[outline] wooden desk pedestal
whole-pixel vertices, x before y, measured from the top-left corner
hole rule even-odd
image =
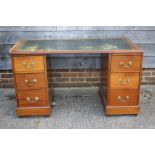
[[[50,115],[52,107],[50,105],[52,97],[52,93],[49,93],[47,72],[46,57],[47,54],[56,54],[61,53],[65,54],[74,53],[78,54],[85,53],[91,53],[89,54],[100,53],[101,55],[101,76],[100,95],[107,115],[122,114],[138,114],[140,110],[139,101],[140,87],[141,75],[142,71],[143,53],[141,49],[134,43],[130,40],[126,38],[121,39],[123,43],[119,43],[124,47],[115,49],[118,41],[114,42],[115,46],[110,47],[113,49],[104,49],[103,46],[95,47],[97,49],[87,49],[89,44],[89,48],[93,48],[92,45],[97,40],[79,40],[74,40],[73,44],[71,40],[54,40],[40,41],[33,41],[29,42],[25,41],[20,41],[11,49],[12,63],[14,75],[16,92],[17,104],[17,108],[16,112],[18,116],[48,115]],[[76,45],[76,49],[69,49],[72,47],[68,47],[68,49],[59,49],[59,45],[64,44],[68,46],[72,44]],[[40,42],[47,43],[51,43],[52,49],[45,49],[44,45],[36,46]],[[81,44],[88,44],[83,50],[79,49]],[[98,39],[98,44],[102,44],[103,39]],[[31,47],[28,48],[26,47],[26,43]],[[124,49],[127,45],[130,47]],[[56,41],[57,47],[55,44]],[[96,46],[96,44],[93,45]]]
[[[17,103],[17,109],[16,111],[17,115],[21,116],[38,115],[50,115],[51,111],[49,91],[48,87],[47,70],[46,63],[46,59],[45,55],[41,55],[37,56],[30,55],[18,56],[12,56],[12,60],[14,75],[16,89]]]
[[[124,54],[120,53],[122,54],[110,54],[107,56],[107,60],[108,64],[106,70],[107,74],[106,75],[107,83],[105,83],[101,81],[100,93],[101,98],[104,104],[106,114],[108,115],[121,114],[138,114],[140,110],[139,101],[140,88],[141,74],[141,68],[143,56],[142,54],[138,54],[134,55],[130,54]],[[104,72],[103,73],[103,77],[106,77],[105,76]],[[102,81],[102,73],[101,75],[101,79]],[[106,69],[104,68],[103,67],[103,71]]]

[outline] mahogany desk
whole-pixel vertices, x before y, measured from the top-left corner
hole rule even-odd
[[[52,108],[50,103],[52,98],[52,92],[49,93],[48,82],[47,69],[46,54],[53,54],[88,53],[92,54],[97,53],[101,53],[101,71],[100,75],[101,80],[100,85],[100,95],[107,115],[122,114],[138,114],[140,110],[139,101],[140,87],[141,75],[142,71],[143,53],[140,47],[133,42],[127,38],[109,38],[105,39],[73,39],[69,40],[65,39],[49,40],[24,40],[18,42],[10,51],[12,59],[12,64],[13,68],[16,93],[17,105],[16,112],[18,116],[47,115],[50,115]]]

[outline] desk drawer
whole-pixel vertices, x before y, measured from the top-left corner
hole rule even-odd
[[[16,76],[16,80],[17,90],[26,90],[37,89],[41,89],[46,88],[45,74],[43,73],[30,74],[24,73],[21,74],[19,73],[15,75]]]
[[[45,90],[33,90],[29,91],[18,91],[17,93],[19,101],[19,106],[22,106],[33,107],[31,106],[35,107],[40,106],[44,106],[48,105],[47,101],[47,97],[46,92]]]
[[[130,90],[126,90],[122,89],[124,90],[120,90],[116,89],[118,90],[110,90],[110,92],[109,105],[114,106],[126,106],[137,105],[138,103],[138,90],[136,89]]]
[[[137,55],[133,56],[135,55],[131,56],[133,55],[126,56],[122,55],[112,55],[111,66],[111,71],[126,71],[124,72],[129,71],[140,71],[141,63],[141,56]]]
[[[111,73],[110,82],[110,87],[113,88],[138,88],[139,84],[139,73]]]
[[[14,64],[14,68],[16,73],[18,72],[20,73],[21,71],[21,73],[25,72],[27,73],[36,72],[40,72],[44,71],[44,57],[42,56],[22,56],[18,57],[13,57]]]

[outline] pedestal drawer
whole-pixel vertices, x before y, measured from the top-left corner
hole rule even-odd
[[[47,94],[45,90],[32,90],[30,91],[18,91],[17,93],[19,101],[18,104],[19,102],[19,106],[25,106],[30,107],[35,106],[33,107],[42,106],[46,106],[48,105],[47,100]]]
[[[44,70],[44,57],[42,56],[20,56],[18,57],[13,57],[14,67],[15,72],[18,73],[26,73],[24,72],[28,73],[39,72],[43,72]]]
[[[16,82],[17,90],[26,90],[37,89],[41,89],[46,88],[45,73],[39,73],[31,74],[23,73],[21,74],[19,73],[15,75],[16,77]]]
[[[115,89],[117,90],[110,90],[110,92],[109,105],[114,106],[126,106],[137,105],[138,103],[138,91],[137,89],[129,90],[121,90]]]
[[[133,55],[128,56],[122,55],[112,55],[111,66],[111,71],[126,71],[124,72],[129,71],[140,71],[141,63],[141,56],[139,55],[134,56],[136,55],[131,56]]]
[[[113,88],[138,88],[139,84],[139,73],[111,73],[110,80],[110,87]]]

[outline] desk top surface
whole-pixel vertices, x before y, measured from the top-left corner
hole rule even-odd
[[[60,53],[107,53],[121,51],[121,50],[126,51],[124,50],[128,51],[137,50],[138,48],[139,47],[130,40],[126,38],[108,38],[106,39],[67,39],[61,40],[63,39],[39,40],[24,40],[20,41],[10,50],[11,54],[22,54],[29,53],[36,54],[45,53],[50,54],[55,53],[53,54]]]

